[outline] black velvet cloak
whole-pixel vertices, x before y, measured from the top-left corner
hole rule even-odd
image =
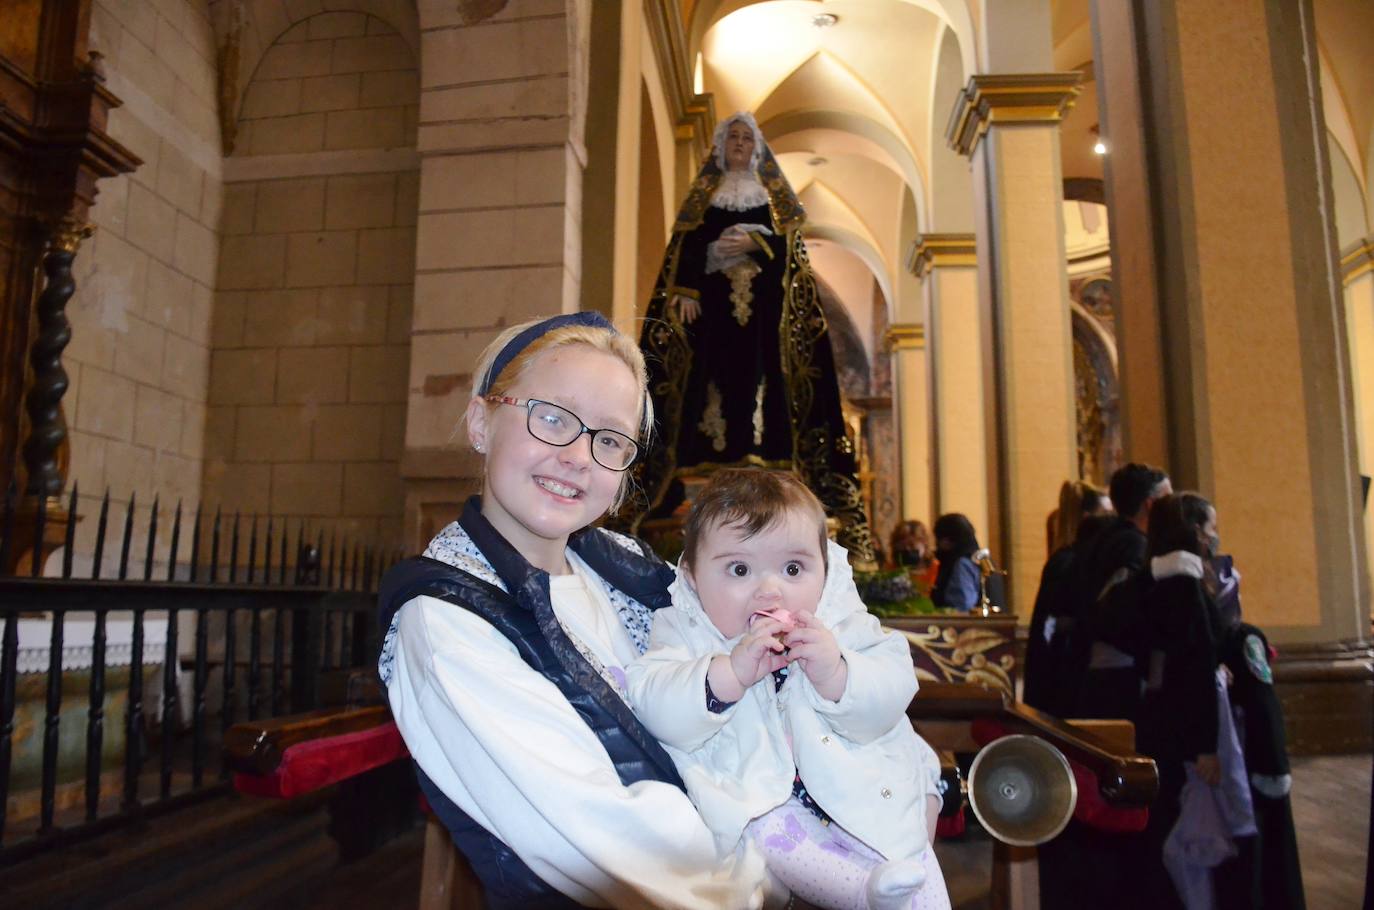
[[[872,560],[872,544],[857,480],[854,446],[846,431],[827,325],[801,234],[805,213],[766,145],[756,174],[768,193],[768,204],[734,212],[709,203],[723,176],[714,154],[702,168],[677,217],[649,307],[640,343],[646,357],[658,434],[646,458],[636,468],[636,491],[627,506],[629,529],[637,531],[643,519],[669,516],[684,498],[681,476],[706,474],[720,467],[750,465],[795,470],[839,523],[838,539],[856,562]],[[747,229],[756,246],[741,264],[707,274],[708,246],[733,224],[763,226],[766,230]],[[686,325],[671,302],[676,294],[701,301],[701,314]]]

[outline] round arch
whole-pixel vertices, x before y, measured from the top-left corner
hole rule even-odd
[[[833,242],[859,257],[872,273],[883,295],[885,307],[891,319],[893,311],[893,294],[890,280],[881,255],[867,240],[853,231],[843,227],[808,220],[803,232],[808,237]]]
[[[376,18],[390,26],[406,41],[418,63],[421,51],[419,14],[416,3],[405,0],[331,0],[327,11],[308,4],[283,4],[275,0],[249,0],[230,21],[217,22],[216,33],[221,46],[238,52],[238,74],[235,87],[233,114],[236,116],[246,90],[263,58],[281,35],[301,22],[326,12],[357,12]]]

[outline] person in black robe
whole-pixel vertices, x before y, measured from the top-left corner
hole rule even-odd
[[[641,336],[658,424],[658,439],[636,471],[637,495],[629,505],[627,528],[636,532],[643,520],[670,516],[684,501],[684,478],[704,476],[721,467],[751,465],[795,471],[838,522],[837,539],[855,563],[873,563],[873,547],[858,483],[854,447],[845,426],[827,324],[801,234],[806,215],[749,113],[739,112],[718,125],[712,154],[696,178],[675,222]]]
[[[1071,593],[1077,570],[1081,569],[1085,553],[1091,549],[1100,535],[1115,522],[1115,516],[1108,514],[1086,516],[1079,525],[1074,542],[1055,551],[1044,566],[1030,623],[1023,677],[1022,701],[1027,705],[1061,717],[1069,716],[1075,695],[1067,678],[1069,630],[1073,622]]]
[[[1051,517],[1051,554],[1043,569],[1031,617],[1023,675],[1023,703],[1062,717],[1071,703],[1063,695],[1069,629],[1072,624],[1072,589],[1076,568],[1081,568],[1080,558],[1112,521],[1110,502],[1104,491],[1082,480],[1066,481],[1061,487],[1058,507]]]
[[[1240,845],[1240,854],[1218,870],[1220,892],[1243,896],[1255,910],[1302,910],[1306,905],[1290,797],[1292,780],[1286,745],[1285,727],[1280,702],[1274,689],[1269,644],[1262,630],[1239,620],[1239,594],[1230,595],[1238,586],[1238,574],[1231,570],[1230,557],[1218,557],[1220,579],[1234,578],[1236,585],[1222,588],[1223,596],[1218,599],[1218,609],[1224,628],[1218,655],[1231,674],[1230,697],[1249,780],[1258,834]]]
[[[1113,589],[1144,571],[1148,546],[1146,533],[1153,503],[1172,492],[1168,476],[1162,470],[1133,462],[1120,468],[1111,478],[1110,495],[1118,518],[1100,534],[1085,556],[1083,572],[1076,572],[1072,600],[1074,622],[1067,650],[1065,687],[1076,695],[1066,710],[1071,717],[1134,719],[1140,700],[1139,684],[1140,670],[1134,661],[1135,642],[1121,640],[1122,630],[1133,629],[1132,617],[1122,616],[1120,610],[1133,608],[1135,601],[1124,589],[1109,597]]]

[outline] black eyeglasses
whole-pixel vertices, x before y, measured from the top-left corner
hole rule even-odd
[[[611,429],[592,429],[571,411],[552,403],[536,399],[519,399],[505,396],[489,395],[485,400],[495,403],[527,408],[527,430],[534,438],[554,446],[564,447],[572,444],[585,433],[591,436],[591,454],[596,463],[610,470],[625,471],[632,465],[639,452],[639,444],[628,435]]]

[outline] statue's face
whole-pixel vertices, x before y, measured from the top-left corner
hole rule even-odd
[[[754,133],[748,124],[737,120],[728,127],[725,138],[724,158],[728,170],[741,170],[748,169],[752,160],[755,144]]]

